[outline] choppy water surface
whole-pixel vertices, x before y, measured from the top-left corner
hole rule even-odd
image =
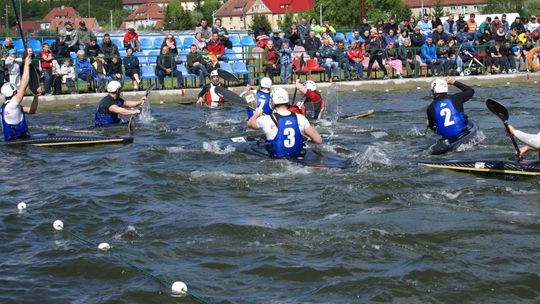
[[[216,147],[211,141],[243,135],[244,110],[233,107],[211,111],[188,105],[159,105],[153,100],[150,129],[136,131],[134,145],[79,149],[1,148],[0,303],[191,303],[194,299],[170,297],[168,288],[125,265],[126,260],[168,282],[185,281],[190,291],[208,303],[355,303],[378,302],[413,303],[531,303],[540,301],[540,219],[539,180],[509,181],[418,167],[416,161],[433,158],[423,152],[431,140],[424,135],[425,109],[430,99],[425,90],[408,92],[329,94],[331,112],[345,114],[374,109],[374,116],[356,120],[322,122],[317,129],[330,137],[320,149],[355,158],[358,167],[346,170],[310,169],[283,161],[271,161]],[[529,132],[539,132],[539,87],[523,87],[478,88],[474,99],[466,105],[467,114],[481,125],[478,142],[443,158],[466,159],[512,157],[512,147],[499,120],[484,107],[485,98],[494,97],[509,107],[512,124]],[[55,129],[80,127],[91,123],[93,106],[55,113],[45,112],[29,119],[34,130],[51,126]],[[113,245],[112,256],[82,243],[66,232],[54,232],[52,221],[62,219],[67,228],[96,243],[105,241]],[[28,205],[27,212],[18,214],[16,205],[24,200]]]

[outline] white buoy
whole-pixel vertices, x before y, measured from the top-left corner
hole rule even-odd
[[[420,90],[421,88],[422,87],[417,87],[417,90]]]
[[[80,107],[80,104],[76,104],[76,107]]]
[[[111,247],[108,243],[104,242],[103,242],[99,244],[98,247],[99,250],[106,251],[110,249]]]
[[[58,231],[62,231],[64,226],[63,222],[60,220],[55,220],[53,224],[54,229]]]
[[[534,84],[537,84],[538,82],[539,81],[534,81]]]
[[[510,82],[507,82],[506,85],[510,85]]]
[[[177,281],[172,284],[171,288],[173,295],[182,296],[186,295],[187,293],[188,288],[186,284],[184,282],[180,281]]]
[[[385,92],[389,92],[389,89],[385,89]]]
[[[22,202],[21,202],[17,205],[17,209],[20,211],[22,211],[26,209],[27,207],[26,203]]]
[[[164,104],[164,101],[160,101],[159,103],[162,104]]]
[[[353,92],[356,92],[358,90],[354,89],[353,88]]]

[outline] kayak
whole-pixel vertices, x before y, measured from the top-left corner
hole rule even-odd
[[[372,109],[369,110],[364,112],[353,114],[343,115],[338,118],[342,119],[356,119],[370,116],[371,115],[374,113],[374,110]]]
[[[70,130],[70,132],[83,133],[90,133],[107,132],[112,133],[121,132],[125,132],[132,133],[135,129],[135,120],[132,116],[127,122],[122,121],[121,123],[105,125],[99,125],[88,127],[87,128]]]
[[[353,160],[350,158],[344,158],[337,155],[313,150],[308,148],[304,150],[304,152],[301,156],[288,158],[285,158],[292,162],[305,166],[321,168],[334,168],[343,169],[350,168],[354,166]],[[236,151],[265,158],[272,158],[266,149],[265,140],[259,137],[236,137],[230,139],[222,140],[217,142],[220,147],[224,148],[229,146],[234,147]]]
[[[428,153],[432,155],[440,155],[456,149],[462,144],[467,142],[475,136],[478,130],[478,126],[476,122],[470,120],[467,127],[467,131],[463,132],[456,138],[451,140],[449,139],[439,139],[433,144],[428,148]]]
[[[2,143],[6,146],[18,146],[29,145],[41,147],[57,147],[80,146],[86,146],[108,144],[128,144],[133,142],[133,137],[110,136],[106,136],[72,133],[50,133],[48,134],[39,134],[28,136],[28,137]]]
[[[434,161],[422,161],[417,164],[431,168],[444,169],[467,172],[481,175],[506,176],[515,178],[518,177],[527,177],[540,176],[540,161],[530,162],[519,162],[510,160],[497,159],[486,160],[456,160]]]

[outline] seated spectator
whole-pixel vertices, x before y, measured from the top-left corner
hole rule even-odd
[[[537,21],[537,18],[534,14],[533,16],[532,14],[531,19],[527,24],[526,30],[527,30],[532,33],[533,32],[540,29],[540,25]]]
[[[398,44],[397,42],[396,46],[402,46],[405,39],[409,39],[410,42],[410,38],[409,31],[407,29],[403,29],[405,30],[402,30],[398,38]]]
[[[306,39],[309,35],[309,32],[311,29],[310,25],[307,22],[307,21],[306,17],[302,16],[300,20],[300,24],[298,24],[298,29],[301,39],[301,45],[304,45],[305,41],[305,37]],[[273,44],[276,45],[277,47],[277,44]]]
[[[335,29],[330,23],[330,19],[326,19],[323,21],[323,25],[321,29],[321,35],[325,32],[333,39],[335,39],[336,30]]]
[[[113,43],[112,42],[109,34],[105,34],[103,38],[103,42],[100,46],[100,50],[104,55],[107,62],[108,64],[114,56],[119,56],[119,51],[117,46]]]
[[[182,73],[176,69],[176,62],[174,54],[170,54],[168,46],[164,45],[161,49],[160,54],[157,58],[155,72],[158,77],[159,83],[161,89],[165,89],[165,77],[167,76],[176,77],[176,89],[184,89],[184,81]]]
[[[280,68],[279,59],[279,52],[276,50],[272,41],[268,41],[267,45],[262,54],[262,63],[265,69],[267,76],[271,79],[273,79],[274,75],[281,72]]]
[[[526,44],[530,39],[530,32],[528,31],[526,31],[518,35],[518,41],[520,41],[524,44]]]
[[[85,54],[86,57],[89,58],[92,63],[94,62],[94,58],[97,57],[98,53],[100,52],[100,48],[97,44],[97,40],[94,36],[94,38],[91,38],[90,43],[87,45],[86,46],[84,50]]]
[[[418,23],[415,17],[411,17],[409,20],[412,29],[416,28],[418,24]],[[413,30],[409,31],[412,32],[412,31]]]
[[[195,35],[195,39],[194,43],[197,48],[198,53],[199,52],[202,52],[206,47],[207,49],[207,43],[200,32],[197,32]]]
[[[293,67],[292,62],[292,50],[289,46],[289,42],[283,42],[282,45],[281,49],[279,51],[280,55],[279,58],[280,68],[280,72],[281,84],[287,84],[289,79],[291,78],[292,71]]]
[[[113,80],[119,81],[122,85],[123,87],[125,78],[122,66],[122,60],[117,56],[113,56],[115,57],[112,57],[110,62],[107,65],[107,76],[111,77],[112,81]]]
[[[491,46],[492,46],[494,42],[492,38],[492,34],[490,30],[491,29],[486,28],[483,33],[480,37],[481,44],[485,44]]]
[[[431,21],[432,25],[432,29],[434,29],[438,27],[439,25],[441,26],[443,25],[441,20],[439,16],[434,15],[431,19],[432,19]]]
[[[79,23],[79,28],[76,32],[77,37],[76,40],[78,44],[78,48],[81,50],[85,49],[85,47],[89,44],[90,44],[91,39],[95,39],[96,37],[92,30],[86,27],[85,21],[82,19]]]
[[[195,29],[196,34],[199,33],[201,34],[201,37],[203,41],[206,41],[210,39],[212,34],[212,29],[208,26],[208,22],[207,19],[203,18],[200,22],[200,26],[196,27],[196,31]]]
[[[503,57],[507,59],[504,60],[507,62],[509,68],[509,72],[514,73],[516,73],[516,62],[512,48],[512,47],[509,41],[505,41],[503,45],[501,45],[500,51]]]
[[[397,77],[402,80],[402,72],[403,64],[400,58],[399,59],[398,51],[395,47],[395,42],[391,41],[390,41],[386,47],[385,53],[385,57],[386,59],[385,64],[393,68],[395,72]]]
[[[433,27],[432,28],[432,23],[429,19],[429,15],[428,14],[424,14],[422,20],[419,21],[417,27],[420,27],[420,33],[425,37],[429,35],[432,31]],[[412,41],[413,43],[414,46],[414,41]]]
[[[493,61],[493,65],[491,66],[491,70],[492,74],[498,73],[499,72],[504,74],[509,72],[509,65],[508,61],[506,57],[502,55],[501,51],[501,47],[499,43],[495,43],[495,45],[491,48],[490,53],[491,57]]]
[[[458,19],[456,22],[457,31],[459,32],[463,27],[467,26],[467,24],[465,20],[464,19],[464,14],[459,14]],[[468,29],[467,30],[468,32]]]
[[[371,29],[371,25],[368,22],[368,18],[365,16],[361,18],[361,21],[359,25],[359,32],[362,33],[367,30],[369,33]]]
[[[437,57],[436,47],[433,43],[432,37],[428,37],[425,42],[421,49],[421,59],[427,66],[430,70],[432,76],[438,76],[442,69],[444,62],[443,60],[439,60]],[[437,73],[435,73],[435,65],[437,65]]]
[[[518,15],[518,18],[517,16],[512,24],[511,23],[510,30],[511,30],[515,29],[518,35],[526,31],[526,29],[524,25],[521,21],[521,19]]]
[[[361,32],[360,36],[362,39],[364,44],[368,42],[369,42],[371,33],[370,34],[370,30],[365,30]]]
[[[508,40],[505,33],[504,34],[504,29],[503,27],[499,27],[495,33],[493,41],[498,42],[498,43],[503,44]]]
[[[79,50],[77,38],[77,31],[74,29],[71,21],[66,21],[64,24],[64,29],[60,30],[58,34],[63,37],[63,41],[67,44],[67,48],[68,48],[71,53],[71,51],[75,52]]]
[[[365,79],[363,73],[363,63],[365,52],[365,44],[357,41],[353,40],[347,54],[350,64],[355,70],[357,79],[361,79],[363,80]]]
[[[364,38],[361,37],[360,32],[359,30],[353,30],[353,33],[351,37],[350,36],[347,42],[349,46],[350,45],[351,45],[353,41],[357,41],[358,42],[363,43],[365,42]]]
[[[386,46],[392,42],[395,44],[393,45],[398,45],[399,43],[399,37],[393,29],[390,29],[388,33],[384,35],[385,46]]]
[[[406,77],[412,77],[413,73],[413,69],[416,61],[416,52],[413,52],[410,39],[406,38],[405,40],[404,38],[403,44],[398,50],[398,55],[399,59],[400,59],[405,67],[408,76]]]
[[[449,67],[454,68],[452,67],[456,66],[456,73],[461,76],[463,76],[463,71],[462,73],[463,66],[463,62],[460,53],[460,47],[458,46],[455,38],[451,38],[449,42],[448,41],[449,54],[448,52]]]
[[[261,22],[257,26],[253,33],[257,46],[264,48],[266,45],[270,37],[270,31],[266,28],[265,24]]]
[[[317,19],[315,18],[311,18],[310,23],[311,30],[315,32],[315,36],[320,39],[321,38],[322,28],[317,21]]]
[[[492,18],[488,16],[489,17],[486,17],[485,21],[480,24],[479,28],[479,32],[483,33],[486,28],[490,30],[490,33],[492,29],[491,26]]]
[[[391,29],[394,33],[398,33],[398,25],[395,20],[395,17],[391,16],[388,23],[384,24],[384,32],[385,34],[389,34]]]
[[[178,49],[176,43],[175,37],[171,34],[168,34],[164,39],[161,46],[161,50],[163,47],[163,46],[167,46],[169,50],[169,54],[174,56],[178,55]]]
[[[53,60],[52,63],[52,77],[51,81],[52,85],[52,95],[60,95],[62,92],[62,78],[60,65],[58,64],[57,60]]]
[[[336,60],[336,55],[334,49],[330,44],[328,37],[323,37],[322,41],[322,45],[319,51],[319,61],[321,65],[326,71],[327,76],[330,81],[339,81],[339,66]]]
[[[272,37],[269,39],[272,40],[275,47],[280,49],[283,42],[283,40],[280,36],[280,31],[278,30],[274,30],[273,33]]]
[[[50,47],[54,57],[56,61],[60,64],[62,64],[64,58],[70,58],[70,51],[69,47],[64,41],[64,37],[61,35],[57,35],[55,40]]]
[[[94,69],[96,73],[95,73],[94,77],[97,82],[97,86],[96,91],[99,92],[105,92],[105,85],[107,73],[107,65],[106,60],[103,53],[100,52],[95,59],[93,65]]]
[[[62,78],[62,83],[65,83],[67,87],[70,94],[75,94],[75,71],[71,63],[71,62],[70,58],[64,58],[60,70],[60,74]]]
[[[207,48],[209,56],[209,58],[212,62],[214,66],[214,68],[218,67],[218,61],[228,62],[228,58],[224,55],[225,53],[225,47],[222,42],[223,41],[219,38],[217,33],[213,33],[211,38],[207,43]]]
[[[516,45],[512,47],[513,54],[514,54],[516,69],[519,72],[524,72],[526,69],[525,59],[526,59],[524,52],[523,44],[520,40]]]
[[[345,79],[350,80],[351,80],[350,71],[350,65],[347,54],[348,54],[348,50],[345,46],[345,42],[341,40],[340,39],[337,43],[337,47],[335,50],[335,60],[337,61],[338,65],[343,71]],[[340,75],[339,72],[338,75]]]
[[[468,32],[474,34],[475,36],[478,31],[479,33],[478,25],[476,21],[475,20],[475,14],[473,13],[472,12],[469,16],[469,20],[466,21]]]
[[[424,38],[422,34],[421,33],[421,28],[417,26],[414,30],[414,32],[410,34],[410,38],[412,46],[415,47],[419,48],[420,47],[425,43]]]
[[[321,36],[322,36],[321,41],[324,39],[328,39],[329,43],[332,48],[335,48],[335,42],[329,34],[325,32],[323,32]]]
[[[92,87],[92,83],[94,79],[96,72],[92,65],[90,59],[85,57],[85,51],[79,50],[77,53],[77,57],[76,64],[77,74],[80,79],[87,82],[87,91],[90,92],[94,91]]]
[[[284,40],[288,40],[290,47],[293,48],[297,45],[301,45],[302,43],[300,34],[298,30],[297,25],[294,21],[285,31],[284,36]]]
[[[445,43],[447,43],[451,37],[446,32],[445,33],[442,25],[438,25],[434,31],[433,30],[432,37],[433,41],[437,41],[437,42],[441,39],[443,39]]]
[[[125,76],[132,78],[132,83],[135,91],[143,88],[140,78],[140,64],[139,59],[135,56],[133,54],[134,49],[129,46],[126,50],[126,55],[123,60],[124,69],[125,71]]]
[[[442,73],[442,75],[447,76],[449,75],[449,56],[450,50],[448,45],[446,45],[445,41],[443,38],[439,38],[436,49],[437,59],[438,61],[442,61],[443,68]],[[439,76],[441,73],[439,70],[438,72]]]
[[[216,18],[214,22],[214,25],[212,29],[212,34],[217,33],[219,38],[224,46],[229,49],[232,49],[232,43],[229,39],[229,34],[227,30],[222,26],[222,21],[220,18]]]
[[[456,40],[458,44],[468,46],[472,45],[475,39],[473,34],[468,32],[468,28],[466,24],[464,26],[460,27],[457,34],[456,35]]]
[[[123,38],[123,44],[126,49],[130,47],[136,51],[141,52],[142,50],[140,46],[139,37],[135,30],[136,29],[132,26],[128,26],[127,31]]]
[[[374,28],[377,32],[382,31],[384,34],[384,20],[380,18],[378,20],[377,18]]]
[[[458,30],[457,22],[454,21],[454,17],[453,15],[449,15],[447,20],[443,23],[443,29],[446,34],[451,38],[452,38],[456,37]]]
[[[496,16],[491,23],[491,29],[493,33],[497,33],[499,30],[499,28],[502,28],[502,32],[506,35],[507,34],[504,29],[504,27],[501,21],[498,16]]]
[[[411,32],[413,32],[414,28],[411,23],[410,19],[408,17],[401,22],[400,23],[397,31],[395,32],[401,32],[404,30],[405,30],[410,33]]]
[[[313,29],[309,33],[309,35],[306,39],[306,41],[304,47],[307,53],[313,59],[317,57],[318,55],[318,51],[322,44],[319,38],[317,36],[316,38],[316,33]]]
[[[209,73],[205,65],[206,63],[201,53],[198,52],[195,44],[190,46],[190,51],[187,56],[187,67],[189,72],[196,75],[199,75],[200,87],[207,85],[205,80]]]

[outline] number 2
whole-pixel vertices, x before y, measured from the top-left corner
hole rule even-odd
[[[444,124],[445,128],[446,127],[456,124],[455,123],[454,121],[450,119],[452,114],[450,109],[448,108],[442,108],[440,112],[440,115],[445,117]]]
[[[295,130],[292,128],[285,128],[283,132],[283,134],[287,136],[287,138],[284,142],[284,146],[287,148],[290,148],[294,146],[295,144]]]

